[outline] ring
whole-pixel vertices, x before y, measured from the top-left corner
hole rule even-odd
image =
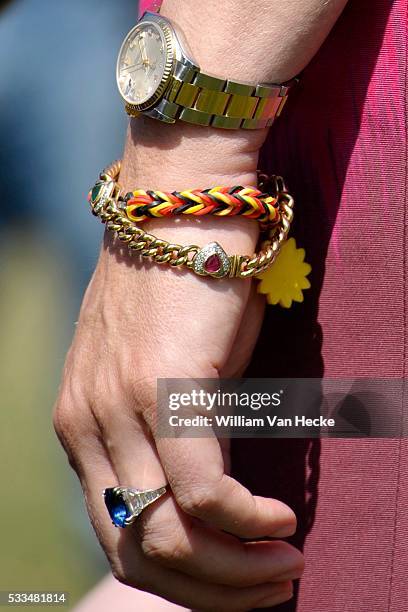
[[[132,524],[145,508],[157,500],[164,495],[167,489],[167,485],[156,489],[141,490],[128,487],[119,486],[112,488],[107,488],[103,490],[104,501],[114,526],[124,528]]]

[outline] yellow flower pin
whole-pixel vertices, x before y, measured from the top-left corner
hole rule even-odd
[[[303,302],[303,290],[310,288],[310,282],[306,277],[311,271],[311,266],[304,261],[305,255],[305,249],[296,247],[296,242],[294,238],[290,238],[283,245],[280,252],[272,266],[267,270],[255,277],[261,281],[258,285],[258,292],[266,295],[268,303],[272,305],[278,304],[283,307],[287,308],[291,307],[293,301],[298,302]]]

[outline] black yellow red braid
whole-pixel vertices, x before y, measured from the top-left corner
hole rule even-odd
[[[129,193],[123,198],[123,206],[129,219],[135,222],[140,222],[148,219],[182,215],[192,215],[196,216],[213,215],[222,217],[239,215],[250,219],[254,219],[264,224],[272,225],[280,221],[279,203],[277,198],[252,186],[236,186],[232,187],[218,186],[204,190],[196,189],[168,192],[139,189]]]

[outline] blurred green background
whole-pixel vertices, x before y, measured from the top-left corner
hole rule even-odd
[[[105,0],[16,0],[0,7],[0,297],[0,430],[2,501],[0,505],[0,590],[58,590],[70,593],[69,609],[108,569],[88,521],[79,485],[65,458],[53,430],[51,416],[65,354],[72,336],[82,295],[96,260],[102,230],[89,213],[85,195],[103,167],[121,154],[126,122],[114,81],[116,55],[122,38],[136,20],[137,8],[135,1],[126,0],[116,3]],[[58,609],[54,606],[36,606],[37,610]]]
[[[1,524],[1,549],[0,576],[1,590],[56,590],[69,591],[73,603],[106,569],[87,522],[78,484],[66,461],[53,432],[50,417],[64,355],[72,330],[67,314],[72,311],[74,286],[68,263],[51,249],[56,246],[47,244],[36,236],[31,239],[16,230],[3,240],[0,251],[2,266],[0,274],[1,302],[0,360],[1,364],[0,376],[2,425],[0,436],[1,454],[0,477],[7,494],[3,494],[0,510]]]

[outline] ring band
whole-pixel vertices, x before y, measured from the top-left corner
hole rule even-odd
[[[133,488],[120,486],[112,488],[107,488],[103,490],[104,501],[114,526],[124,528],[132,524],[145,508],[156,501],[166,493],[167,489],[167,485],[156,489],[141,490]]]

